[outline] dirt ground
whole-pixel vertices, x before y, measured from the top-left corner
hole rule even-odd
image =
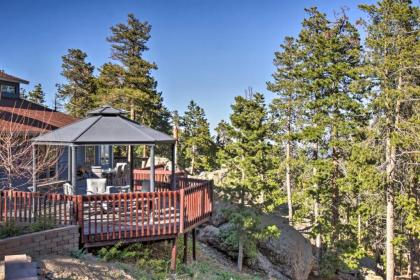
[[[88,255],[87,255],[80,259],[64,256],[53,256],[44,258],[39,261],[41,268],[41,274],[44,279],[63,279],[86,280],[102,279],[104,280],[121,279],[134,280],[134,278],[122,270],[111,263],[108,263]]]

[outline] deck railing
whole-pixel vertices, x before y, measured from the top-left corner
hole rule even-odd
[[[51,222],[58,225],[77,224],[81,227],[81,242],[87,246],[94,244],[111,244],[121,240],[147,240],[163,238],[177,235],[188,231],[200,224],[208,220],[212,212],[213,192],[213,185],[212,181],[183,178],[177,178],[177,190],[168,190],[171,185],[167,182],[157,182],[157,192],[137,192],[114,194],[88,195],[67,195],[52,193],[26,192],[8,190],[0,192],[0,221],[11,221],[31,223],[47,218]]]
[[[50,193],[48,194],[43,194],[36,192],[28,192],[7,190],[9,191],[0,191],[0,221],[12,221],[26,223],[33,223],[38,221],[42,221],[60,225],[76,224],[77,220],[76,216],[77,206],[77,196]]]

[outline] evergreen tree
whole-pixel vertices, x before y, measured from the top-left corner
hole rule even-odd
[[[39,84],[35,85],[34,89],[28,93],[28,95],[27,99],[32,102],[42,105],[46,104],[45,103],[45,94],[40,83],[37,83]]]
[[[368,64],[365,71],[370,75],[373,89],[371,94],[373,112],[375,116],[375,127],[378,131],[377,135],[382,147],[382,154],[381,165],[385,167],[384,182],[386,197],[386,280],[394,279],[395,268],[395,223],[396,217],[395,208],[396,198],[402,209],[409,212],[399,214],[411,216],[413,224],[403,222],[406,227],[404,230],[410,240],[418,239],[418,231],[414,234],[413,229],[418,227],[420,218],[413,213],[420,213],[419,207],[406,209],[410,202],[419,205],[418,195],[413,188],[419,181],[418,157],[419,137],[419,98],[420,94],[419,79],[419,55],[420,51],[419,36],[419,22],[420,10],[408,0],[393,1],[389,0],[383,0],[374,5],[361,5],[361,9],[367,13],[369,17],[366,23],[367,36],[366,40]],[[398,187],[400,195],[395,194]]]
[[[255,237],[258,231],[258,215],[263,211],[271,211],[277,206],[279,193],[276,184],[268,175],[271,168],[269,156],[270,147],[269,140],[267,118],[267,112],[262,94],[257,94],[250,93],[247,97],[237,96],[233,105],[229,123],[223,123],[223,129],[225,129],[226,137],[230,141],[226,141],[224,148],[219,151],[219,157],[223,168],[227,170],[223,192],[227,200],[238,205],[239,209],[230,213],[230,217],[234,224],[234,226],[229,236],[233,238],[238,249],[238,269],[241,271],[244,254],[245,245],[247,249],[245,252],[252,251],[250,248],[255,241]]]
[[[179,141],[180,141],[180,157],[179,161],[181,166],[190,168],[191,174],[195,174],[201,171],[210,170],[214,165],[214,144],[210,135],[209,124],[205,116],[204,110],[193,101],[191,101],[186,111],[182,117],[180,123],[182,130]]]
[[[129,14],[128,19],[126,24],[121,23],[111,27],[112,35],[106,39],[111,43],[112,53],[111,58],[117,61],[118,64],[106,63],[100,70],[99,83],[102,103],[110,103],[118,107],[123,108],[129,111],[131,118],[151,127],[156,128],[169,133],[171,128],[170,123],[170,113],[163,104],[162,94],[156,91],[157,83],[150,72],[157,69],[157,64],[146,61],[143,57],[144,52],[148,50],[147,43],[150,38],[151,25],[146,22],[139,21],[133,14]]]
[[[66,84],[59,85],[57,88],[59,97],[68,102],[65,106],[66,110],[73,116],[80,118],[86,116],[86,113],[96,107],[95,102],[95,97],[97,90],[96,83],[96,79],[93,74],[94,66],[90,63],[86,62],[87,54],[79,49],[69,49],[67,54],[62,57],[63,62],[61,75],[68,80]]]
[[[287,152],[287,140],[298,139],[305,153],[306,163],[300,175],[300,183],[314,202],[312,218],[314,222],[313,232],[317,251],[317,260],[321,261],[321,243],[323,239],[325,249],[323,261],[323,272],[327,274],[333,272],[334,266],[330,266],[331,261],[339,260],[344,240],[351,240],[351,236],[341,234],[348,226],[344,218],[347,206],[344,200],[347,190],[344,186],[345,172],[343,165],[349,158],[352,140],[357,142],[358,128],[364,125],[367,117],[362,101],[365,93],[365,87],[359,71],[361,64],[361,46],[358,32],[344,14],[332,22],[314,7],[306,10],[309,16],[303,21],[302,29],[297,40],[287,39],[283,47],[283,52],[276,54],[276,62],[279,69],[274,75],[275,83],[269,85],[272,90],[279,93],[279,99],[274,100],[272,108],[281,111],[279,122],[284,132],[280,131],[278,139],[286,140],[286,162],[290,161],[290,151]],[[300,119],[293,118],[293,114],[298,115]]]
[[[272,100],[270,107],[271,119],[271,131],[273,134],[273,139],[279,147],[284,146],[285,161],[279,156],[279,161],[278,165],[280,170],[284,169],[285,177],[285,183],[287,195],[288,213],[289,222],[292,223],[293,219],[292,190],[292,178],[293,152],[292,150],[299,124],[301,112],[301,99],[299,95],[300,87],[300,78],[298,74],[298,69],[300,60],[298,52],[298,46],[293,37],[286,37],[285,42],[281,46],[282,51],[275,53],[274,65],[277,67],[276,72],[273,74],[274,82],[268,82],[268,89],[279,96]]]

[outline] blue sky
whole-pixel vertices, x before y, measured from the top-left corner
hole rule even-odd
[[[360,3],[374,3],[370,0],[353,1],[347,0],[323,1],[240,0],[100,0],[36,0],[0,0],[2,35],[0,46],[0,68],[11,74],[28,80],[32,83],[25,88],[30,89],[37,83],[42,83],[50,104],[55,91],[55,84],[63,82],[61,75],[61,56],[66,54],[68,48],[80,48],[88,54],[88,61],[99,67],[110,59],[110,47],[105,39],[110,33],[110,26],[125,21],[128,13],[134,13],[140,20],[149,22],[152,26],[151,38],[146,58],[157,63],[159,69],[153,73],[158,82],[158,89],[163,92],[165,105],[171,110],[184,112],[189,101],[193,99],[204,108],[212,127],[216,126],[221,119],[227,119],[234,96],[243,94],[248,87],[265,94],[268,100],[274,96],[266,90],[266,82],[270,80],[274,69],[272,62],[275,52],[285,36],[294,36],[299,32],[301,22],[305,16],[304,7],[318,6],[320,10],[333,17],[335,11],[340,11],[341,7],[346,7],[348,16],[353,20],[363,16],[356,6]]]

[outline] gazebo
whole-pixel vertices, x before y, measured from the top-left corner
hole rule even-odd
[[[171,167],[171,184],[172,190],[175,190],[175,144],[176,140],[172,137],[161,132],[135,122],[126,117],[126,111],[116,109],[106,105],[89,112],[86,118],[83,119],[32,139],[33,149],[33,185],[32,190],[37,192],[36,155],[36,147],[40,145],[56,145],[68,147],[68,169],[67,180],[75,187],[77,183],[77,159],[76,148],[81,146],[116,145],[123,145],[130,146],[130,182],[131,190],[134,185],[133,175],[134,165],[133,167],[134,158],[133,147],[137,145],[146,145],[150,147],[150,190],[152,193],[155,189],[155,146],[159,144],[171,145],[172,152]]]

